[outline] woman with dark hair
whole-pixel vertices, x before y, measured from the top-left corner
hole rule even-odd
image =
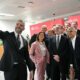
[[[39,33],[36,38],[36,41],[33,43],[32,43],[29,53],[31,58],[35,65],[36,69],[35,73],[36,75],[34,80],[44,80],[45,71],[47,62],[49,62],[49,54],[47,48],[45,44],[45,33],[43,32],[39,32]]]

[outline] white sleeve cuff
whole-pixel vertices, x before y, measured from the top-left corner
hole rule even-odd
[[[73,64],[70,64],[70,67],[73,67]]]

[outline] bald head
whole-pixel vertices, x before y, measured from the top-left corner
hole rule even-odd
[[[41,30],[42,32],[46,32],[47,30],[47,26],[46,25],[42,25]]]

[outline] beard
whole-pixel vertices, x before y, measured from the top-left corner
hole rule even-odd
[[[23,33],[21,32],[23,31],[19,28],[16,28],[16,32],[19,34]]]

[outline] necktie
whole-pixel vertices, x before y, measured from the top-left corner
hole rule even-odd
[[[59,36],[58,34],[56,43],[57,49],[59,46]]]
[[[18,47],[20,47],[20,43],[21,44],[19,35],[17,35],[17,41]]]

